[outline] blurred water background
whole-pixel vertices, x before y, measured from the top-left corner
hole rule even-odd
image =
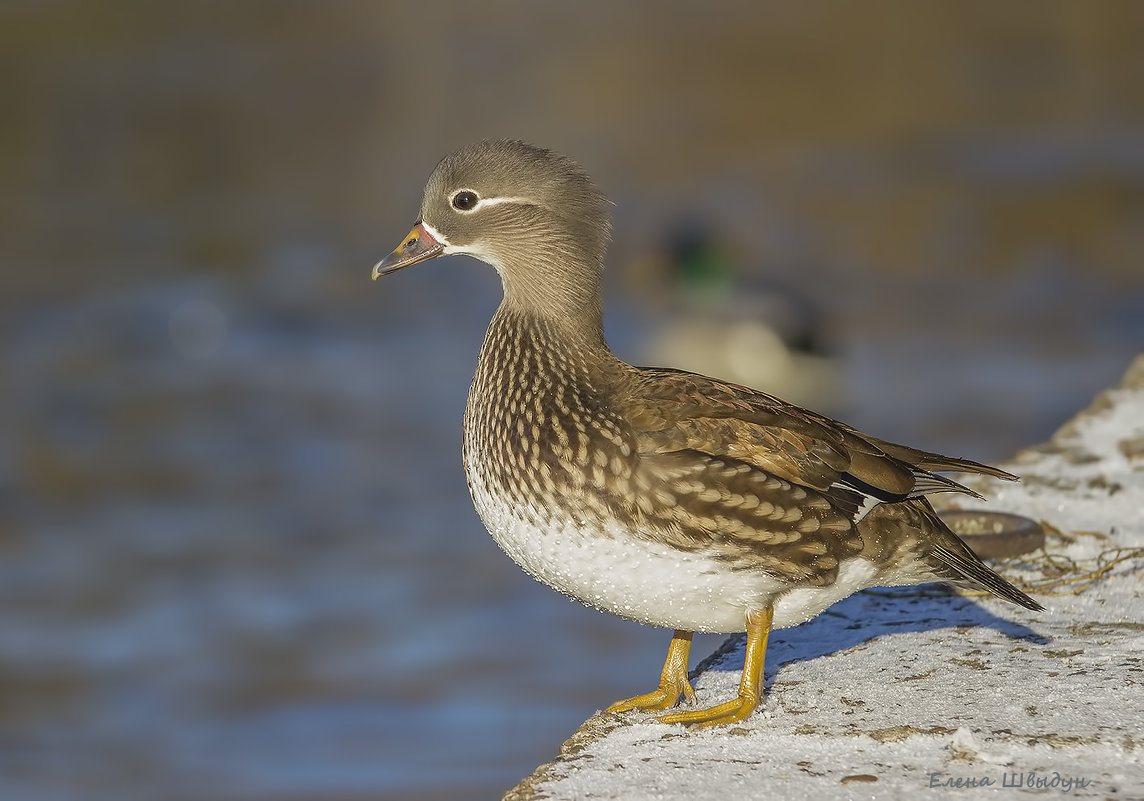
[[[617,204],[606,323],[616,351],[637,362],[679,340],[747,343],[734,359],[749,372],[766,365],[757,322],[772,313],[796,317],[794,341],[823,382],[790,391],[874,434],[977,459],[998,459],[1043,438],[1123,370],[1144,339],[1144,5],[1130,2],[895,3],[153,2],[43,0],[0,5],[0,799],[471,799],[500,797],[597,707],[651,687],[669,635],[587,611],[534,583],[499,553],[470,509],[459,458],[460,416],[483,328],[500,297],[494,272],[468,259],[437,260],[373,285],[368,270],[407,233],[432,164],[457,145],[491,135],[523,138],[576,156]],[[717,254],[694,282],[681,238]]]

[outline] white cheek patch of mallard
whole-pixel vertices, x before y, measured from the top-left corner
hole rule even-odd
[[[868,560],[853,557],[840,563],[836,581],[823,587],[794,587],[758,569],[736,568],[733,561],[694,551],[682,551],[655,539],[654,532],[636,535],[615,521],[594,522],[560,518],[550,509],[515,508],[498,494],[488,492],[477,470],[469,470],[470,488],[476,510],[493,538],[511,559],[537,580],[586,605],[620,617],[655,626],[696,632],[729,633],[745,630],[746,610],[774,606],[773,628],[783,628],[803,623],[854,592],[874,585],[877,568]]]

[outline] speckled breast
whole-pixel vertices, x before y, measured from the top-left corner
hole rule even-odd
[[[682,552],[658,540],[639,504],[642,485],[634,443],[621,418],[600,401],[587,365],[555,346],[542,326],[515,326],[498,313],[487,334],[469,397],[464,424],[464,465],[474,505],[488,531],[507,554],[532,576],[565,594],[602,611],[653,625],[696,630],[734,631],[742,628],[746,599],[758,593],[758,576],[732,575],[711,556]]]

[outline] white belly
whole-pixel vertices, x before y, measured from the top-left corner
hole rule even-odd
[[[731,633],[744,630],[746,611],[774,604],[774,629],[803,623],[855,591],[872,585],[876,569],[869,561],[856,558],[841,563],[837,581],[828,587],[795,588],[759,570],[732,570],[727,562],[700,552],[681,551],[621,528],[614,522],[599,527],[571,520],[541,527],[534,522],[549,517],[540,510],[514,509],[500,497],[488,492],[476,465],[467,465],[474,505],[487,529],[501,548],[530,575],[578,601],[602,611],[655,626],[690,631]]]

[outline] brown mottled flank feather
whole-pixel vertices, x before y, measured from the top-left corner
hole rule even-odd
[[[944,470],[981,474],[1012,480],[1013,474],[970,460],[948,457],[876,439],[836,421],[750,388],[675,369],[629,367],[617,402],[634,431],[640,457],[663,470],[688,512],[707,524],[685,528],[692,537],[715,543],[742,567],[760,567],[793,580],[819,585],[832,583],[840,561],[857,554],[887,566],[888,583],[913,583],[905,572],[894,578],[894,567],[904,570],[916,559],[936,577],[958,585],[985,590],[1032,610],[1043,607],[990,570],[939,518],[923,494],[940,491],[975,492],[931,471]],[[882,501],[852,526],[852,522],[867,495]],[[768,515],[762,515],[753,500],[760,498]],[[782,527],[783,514],[800,515]]]

